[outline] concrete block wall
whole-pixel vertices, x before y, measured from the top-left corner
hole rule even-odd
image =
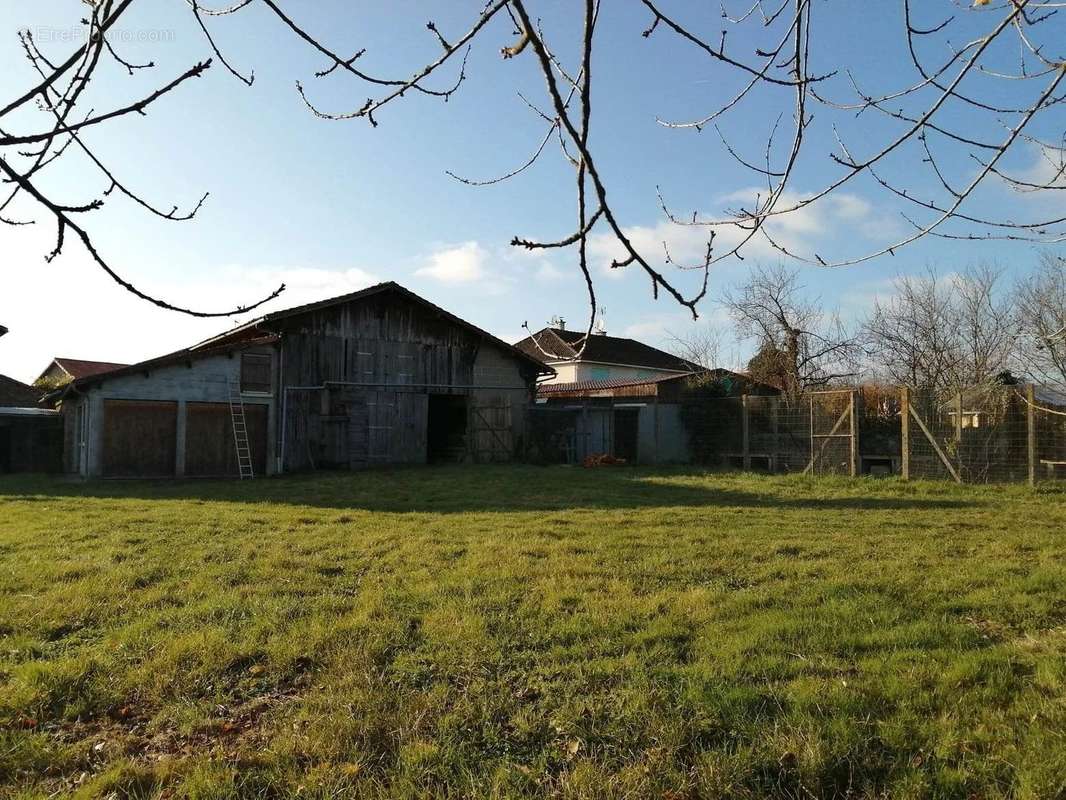
[[[177,402],[176,462],[175,475],[183,478],[185,461],[186,403],[194,402],[228,403],[230,382],[240,382],[240,351],[229,355],[218,355],[154,369],[147,373],[130,374],[106,380],[88,390],[81,402],[87,403],[88,429],[85,453],[77,470],[83,477],[101,477],[103,468],[104,424],[104,402],[111,399]],[[245,404],[255,403],[268,406],[268,442],[275,442],[276,410],[273,394],[243,393]],[[267,464],[268,475],[275,469],[274,453],[268,453]],[[246,352],[270,353],[274,351],[257,349]]]

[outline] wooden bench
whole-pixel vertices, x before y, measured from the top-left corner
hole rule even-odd
[[[1047,476],[1050,479],[1054,478],[1056,467],[1062,467],[1066,466],[1066,461],[1041,459],[1040,463],[1046,466]]]

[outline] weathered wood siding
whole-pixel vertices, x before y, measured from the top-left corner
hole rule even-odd
[[[294,386],[316,386],[333,381],[383,385],[470,385],[474,383],[474,364],[481,342],[477,335],[445,318],[433,315],[424,307],[398,294],[386,292],[357,300],[351,303],[310,312],[280,323],[284,328],[283,384]]]
[[[176,467],[176,444],[178,404],[174,401],[106,400],[103,405],[103,476],[108,477],[165,477],[174,475]]]
[[[232,417],[228,403],[210,403],[186,402],[185,451],[185,475],[191,477],[239,477]],[[245,403],[245,420],[254,475],[266,474],[268,450],[268,405]]]
[[[343,305],[314,310],[278,323],[282,333],[282,385],[284,393],[284,469],[296,470],[319,467],[350,468],[399,463],[425,463],[427,455],[428,396],[437,392],[469,395],[468,454],[471,460],[503,461],[512,459],[520,448],[536,370],[528,361],[399,293],[384,292]]]

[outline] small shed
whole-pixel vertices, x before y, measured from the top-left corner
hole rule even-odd
[[[534,457],[550,462],[579,463],[591,456],[608,455],[635,464],[689,463],[692,459],[690,431],[686,427],[683,405],[699,400],[701,389],[714,385],[716,396],[738,397],[742,394],[777,394],[777,389],[753,381],[749,376],[721,368],[683,374],[661,374],[656,376],[539,384],[531,425],[536,432]]]
[[[633,379],[623,378],[563,383],[546,383],[539,386],[531,423],[535,433],[534,457],[549,462],[579,463],[591,456],[608,455],[632,463],[646,464],[684,462],[688,460],[687,438],[680,418],[680,398],[688,375],[661,375],[656,377]]]
[[[61,469],[62,439],[62,419],[57,411],[38,407],[41,393],[32,387],[0,374],[0,473],[23,472],[55,472]]]

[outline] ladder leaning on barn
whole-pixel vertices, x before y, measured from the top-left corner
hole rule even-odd
[[[254,478],[244,406],[239,383],[230,378],[228,382],[229,394],[229,403],[239,476],[241,480]]]

